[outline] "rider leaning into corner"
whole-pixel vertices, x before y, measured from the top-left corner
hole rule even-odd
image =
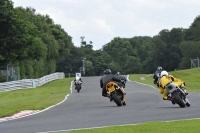
[[[120,87],[121,87],[120,80],[121,82],[120,78],[112,74],[110,69],[106,69],[105,71],[104,69],[104,74],[105,74],[100,80],[100,86],[102,89],[102,95],[103,97],[107,97],[110,98],[110,95],[107,93],[106,88],[106,84],[111,81],[112,81],[116,82],[119,86]]]
[[[180,79],[176,78],[171,75],[169,75],[167,71],[162,71],[161,74],[161,78],[159,82],[159,85],[160,93],[163,94],[163,100],[171,100],[168,96],[168,94],[165,88],[165,86],[171,82],[172,82],[178,86],[185,89],[185,82],[181,81]],[[174,103],[176,102],[172,101],[173,104],[176,104]]]

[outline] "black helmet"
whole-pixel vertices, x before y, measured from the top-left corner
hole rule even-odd
[[[117,76],[121,76],[120,72],[117,72],[116,74]]]
[[[104,69],[104,74],[111,74],[111,70],[110,69],[106,69],[105,71]]]
[[[158,71],[162,71],[162,67],[160,66],[158,66],[157,69]]]

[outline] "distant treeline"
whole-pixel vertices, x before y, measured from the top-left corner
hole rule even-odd
[[[166,29],[161,30],[158,34],[152,37],[144,36],[138,36],[130,38],[126,38],[116,37],[106,44],[99,50],[93,50],[91,44],[82,43],[81,47],[74,46],[71,36],[59,24],[55,24],[52,18],[48,15],[42,15],[36,12],[35,8],[29,7],[24,8],[22,7],[13,8],[13,2],[9,0],[1,0],[0,3],[0,66],[5,66],[8,64],[12,64],[19,65],[21,78],[38,78],[48,74],[56,72],[56,71],[68,73],[80,72],[83,68],[83,59],[86,58],[84,61],[85,71],[85,76],[91,76],[102,75],[104,70],[107,68],[111,69],[113,73],[119,71],[123,74],[144,73],[153,73],[158,66],[162,66],[164,70],[171,71],[178,69],[185,69],[190,68],[190,58],[200,57],[200,16],[197,16],[194,21],[188,29],[178,28],[174,28],[170,30]],[[95,39],[91,41],[95,43]]]

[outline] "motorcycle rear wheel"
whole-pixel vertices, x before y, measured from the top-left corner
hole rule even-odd
[[[117,105],[118,106],[122,106],[122,102],[121,99],[117,96],[116,92],[113,92],[111,96],[112,96],[113,100]]]

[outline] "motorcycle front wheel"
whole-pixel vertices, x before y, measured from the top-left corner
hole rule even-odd
[[[81,88],[81,85],[76,85],[76,88],[77,92],[80,92]]]
[[[171,94],[177,104],[182,108],[184,108],[186,106],[182,99],[180,97],[177,91],[173,91],[175,92],[171,92],[173,93]]]

